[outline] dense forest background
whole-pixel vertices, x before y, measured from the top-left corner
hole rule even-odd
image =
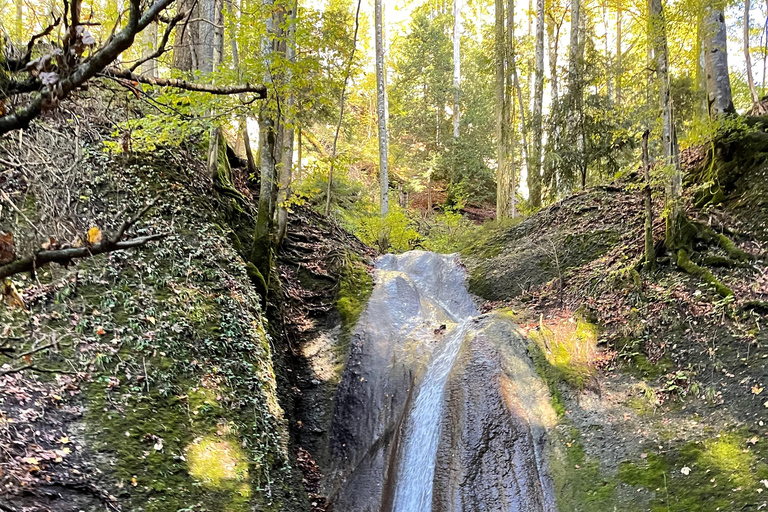
[[[585,186],[606,183],[640,168],[643,131],[649,130],[650,185],[655,196],[680,178],[679,150],[710,145],[717,133],[744,128],[730,113],[762,113],[768,41],[764,24],[766,6],[703,1],[649,2],[596,1],[462,2],[407,2],[386,6],[343,1],[315,2],[193,0],[150,2],[63,3],[9,0],[3,3],[2,130],[8,132],[53,109],[67,96],[93,94],[82,86],[93,77],[106,77],[92,88],[122,88],[140,101],[131,118],[111,121],[123,141],[108,148],[115,152],[144,151],[196,137],[214,149],[221,134],[249,165],[249,179],[271,188],[269,209],[285,211],[293,204],[308,202],[338,218],[364,241],[400,251],[420,245],[451,251],[453,235],[477,221],[528,214]],[[264,218],[278,240],[284,235],[284,212]],[[239,194],[226,173],[219,177],[220,187]],[[668,190],[665,212],[680,192],[679,185]],[[695,187],[712,186],[706,176]],[[133,10],[141,19],[132,27]]]

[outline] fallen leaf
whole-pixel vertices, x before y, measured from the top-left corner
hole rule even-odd
[[[681,469],[681,473],[687,476],[688,475],[690,474],[691,470],[689,467],[686,466]]]
[[[15,257],[15,249],[12,232],[5,233],[0,230],[0,265],[6,264],[14,261]]]
[[[761,392],[762,394],[763,389],[762,387],[758,387],[758,386],[756,383],[751,389],[752,393],[756,395],[759,395]]]
[[[106,332],[102,326],[98,326],[96,332],[98,335],[102,336],[106,334]]]
[[[103,237],[101,230],[97,227],[94,226],[89,229],[87,233],[89,243],[94,244],[100,243],[102,241]]]

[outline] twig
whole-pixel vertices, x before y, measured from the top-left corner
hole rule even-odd
[[[158,58],[166,52],[166,48],[170,35],[174,28],[183,18],[187,16],[186,12],[182,11],[172,18],[160,19],[168,24],[156,51],[147,57],[140,59],[127,69],[129,72],[133,72],[144,63],[150,60]]]
[[[43,368],[28,364],[23,366],[0,372],[0,377],[19,372],[26,370],[31,370],[36,372],[45,373],[55,373],[62,374],[75,375],[83,372],[61,370],[63,369],[49,368]]]
[[[6,201],[11,207],[15,211],[24,218],[29,225],[33,228],[35,232],[39,235],[42,233],[40,231],[37,227],[15,204],[7,194],[5,191],[0,191],[0,195],[2,196],[2,199]]]

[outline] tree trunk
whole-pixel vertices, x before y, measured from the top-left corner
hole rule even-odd
[[[747,78],[754,110],[759,114],[759,97],[755,85],[753,77],[749,37],[750,39],[750,24],[749,20],[750,0],[745,0],[744,11],[744,18],[743,22],[744,26],[743,35],[743,40]]]
[[[508,120],[507,101],[505,90],[505,54],[506,56],[504,0],[495,0],[495,106],[496,128],[497,162],[497,171],[496,175],[497,187],[496,207],[497,211],[497,220],[511,216],[510,208],[511,198],[508,159],[507,136],[507,124]]]
[[[282,141],[281,156],[280,181],[277,201],[278,215],[277,245],[281,245],[287,233],[288,215],[287,204],[290,198],[293,166],[293,156],[295,133],[295,120],[294,111],[295,97],[291,92],[287,98],[283,113],[284,117],[284,124]],[[298,0],[293,0],[285,40],[285,59],[292,64],[296,63],[296,30],[298,11]],[[289,65],[285,74],[285,81],[289,89],[291,89],[293,75]]]
[[[221,0],[199,0],[200,6],[200,17],[202,21],[198,25],[198,30],[199,44],[196,52],[198,60],[197,67],[204,75],[212,72],[214,68],[214,57],[216,41],[217,6]]]
[[[571,10],[571,16],[569,50],[569,94],[571,101],[570,112],[568,118],[568,139],[571,144],[575,143],[578,157],[577,167],[581,180],[582,189],[586,187],[586,164],[584,156],[584,140],[582,128],[582,90],[581,63],[583,55],[584,43],[582,34],[584,21],[581,11],[580,0],[573,0]]]
[[[380,168],[379,172],[380,184],[380,216],[386,216],[389,210],[388,197],[388,130],[387,123],[388,113],[386,83],[385,52],[383,26],[383,11],[382,0],[375,0],[375,52],[377,95],[378,134],[379,150],[379,160]]]
[[[703,35],[704,31],[703,24],[704,24],[703,11],[699,8],[697,16],[697,27],[695,52],[696,58],[696,91],[700,97],[699,105],[696,112],[704,116],[708,116],[707,86],[706,71],[705,72],[706,62],[703,40]]]
[[[150,56],[156,51],[158,35],[158,26],[157,22],[152,22],[142,33],[142,38],[144,43],[143,58],[146,58]],[[153,78],[157,78],[157,61],[154,59],[149,59],[140,66],[140,71],[141,75]]]
[[[250,260],[268,288],[272,262],[272,231],[274,219],[274,204],[272,200],[272,190],[276,182],[276,165],[277,125],[273,108],[270,102],[263,102],[259,116],[259,143],[260,189],[257,217],[254,234]],[[272,91],[272,74],[270,68],[274,59],[275,43],[278,27],[273,14],[266,19],[266,30],[261,40],[261,56],[265,63],[267,69],[264,74],[263,79],[268,91]],[[275,0],[262,0],[266,12],[273,13]]]
[[[528,167],[529,204],[533,208],[539,208],[541,204],[541,179],[542,135],[542,121],[544,78],[544,0],[537,0],[536,19],[534,100],[533,104],[532,127],[533,132],[531,160]]]
[[[650,132],[647,130],[643,133],[642,140],[642,160],[644,179],[645,218],[645,266],[646,270],[654,270],[656,266],[655,251],[653,236],[652,191],[650,184],[650,166],[648,148],[648,141]]]
[[[613,107],[613,79],[611,62],[612,60],[610,53],[609,39],[608,34],[609,34],[608,13],[608,4],[607,0],[603,0],[602,11],[603,9],[604,33],[604,40],[606,64],[605,72],[606,82],[606,91],[609,107]]]
[[[680,231],[684,215],[682,203],[682,173],[671,99],[669,70],[668,49],[666,31],[666,22],[662,0],[649,0],[649,37],[656,60],[656,72],[659,89],[659,104],[661,112],[662,128],[662,142],[665,160],[665,165],[671,168],[671,176],[666,187],[666,204],[667,214],[666,243],[668,248],[673,251],[679,248],[680,242]]]
[[[514,103],[514,97],[515,87],[518,86],[515,62],[515,18],[514,14],[515,6],[514,0],[507,0],[507,42],[506,46],[507,56],[507,69],[505,75],[506,84],[505,91],[507,107],[509,111],[507,147],[507,152],[509,156],[510,180],[510,190],[509,194],[510,208],[510,217],[514,219],[517,215],[516,192],[517,166],[515,162],[516,152],[516,139]],[[523,121],[523,140],[525,145],[525,125]],[[523,147],[525,158],[527,158],[527,148]],[[518,87],[517,91],[521,98],[521,93]]]
[[[303,149],[302,140],[302,134],[301,127],[299,124],[297,127],[297,143],[298,147],[297,152],[297,179],[299,180],[301,179],[302,165],[302,153]]]
[[[617,6],[616,41],[616,62],[615,73],[616,77],[615,86],[615,106],[620,107],[622,100],[622,77],[623,73],[622,52],[622,7],[621,0],[617,0]]]
[[[199,3],[195,0],[179,0],[178,9],[189,13],[183,22],[179,23],[175,30],[175,40],[173,52],[173,67],[178,70],[188,72],[195,69],[197,60],[195,53],[196,47],[198,43],[198,29],[200,22],[196,21],[199,17]]]
[[[453,35],[453,83],[454,95],[453,118],[453,137],[458,140],[460,133],[460,90],[461,68],[460,37],[461,39],[461,0],[454,0],[453,11],[454,18]]]
[[[708,109],[710,116],[715,117],[727,114],[734,114],[735,110],[732,100],[732,94],[729,76],[727,57],[727,36],[723,8],[710,5],[706,7],[704,18],[704,40],[706,67],[706,74],[708,98]]]

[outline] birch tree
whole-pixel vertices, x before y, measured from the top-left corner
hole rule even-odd
[[[377,97],[377,108],[379,155],[380,207],[380,216],[386,216],[389,210],[388,195],[388,134],[387,119],[388,115],[386,83],[385,53],[383,23],[383,0],[375,0],[375,54]]]
[[[543,136],[542,127],[543,94],[544,84],[544,0],[537,0],[536,9],[535,65],[535,76],[532,121],[532,149],[530,162],[528,166],[529,205],[535,209],[541,206],[541,172],[542,140]]]
[[[454,0],[453,9],[454,22],[453,31],[453,84],[454,94],[453,117],[453,134],[455,139],[458,139],[460,135],[460,91],[461,69],[461,47],[460,43],[461,33],[461,0]]]

